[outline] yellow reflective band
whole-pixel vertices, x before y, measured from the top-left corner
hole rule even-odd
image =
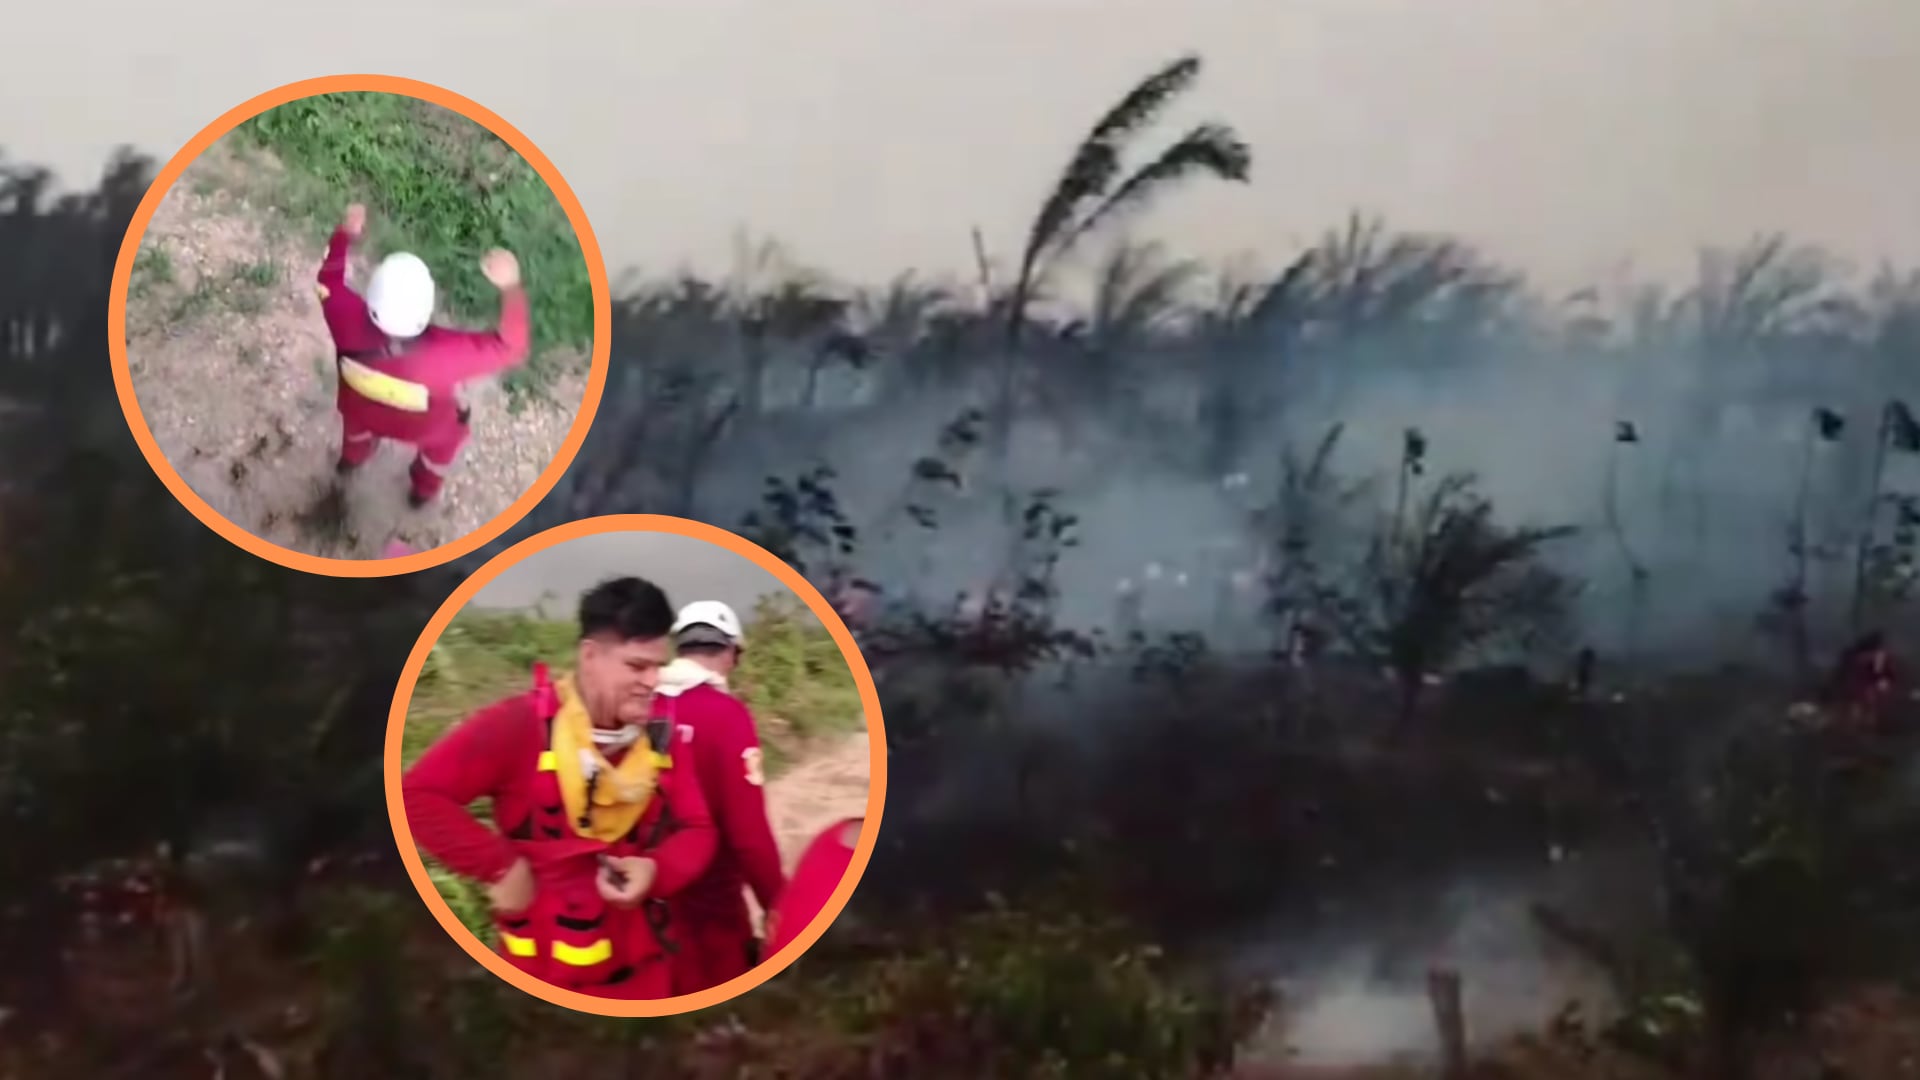
[[[536,943],[530,939],[502,932],[500,936],[503,943],[511,955],[522,957],[532,957],[537,955]]]
[[[341,356],[339,363],[341,377],[346,384],[366,398],[406,412],[426,412],[429,404],[429,391],[424,385],[400,379],[377,371],[353,359]]]
[[[557,941],[553,943],[553,957],[565,965],[581,967],[596,965],[611,959],[613,953],[611,941],[607,939],[602,939],[589,946],[580,947]]]
[[[538,760],[538,771],[544,772],[555,771],[556,767],[554,751],[548,750],[542,752]],[[664,769],[671,768],[673,763],[669,756],[654,752],[653,757],[656,768]]]

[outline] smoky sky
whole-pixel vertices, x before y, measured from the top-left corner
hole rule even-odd
[[[1355,208],[1407,227],[1454,231],[1546,279],[1584,282],[1622,272],[1683,272],[1697,249],[1780,228],[1866,261],[1920,255],[1920,202],[1911,195],[1920,128],[1903,118],[1920,93],[1920,7],[1907,0],[1612,0],[1604,5],[1522,0],[1287,0],[1283,1],[959,0],[936,5],[874,0],[547,3],[539,13],[493,0],[396,5],[347,0],[307,14],[296,33],[261,33],[259,6],[224,0],[129,6],[90,0],[36,8],[30,33],[71,47],[16,50],[0,68],[0,111],[9,155],[54,166],[69,185],[91,184],[111,147],[124,141],[163,157],[244,98],[295,79],[357,70],[415,76],[476,98],[525,131],[565,172],[593,220],[612,267],[727,269],[741,228],[782,240],[806,261],[866,283],[906,270],[968,273],[972,225],[1004,260],[1073,143],[1098,112],[1141,75],[1181,50],[1199,50],[1209,67],[1171,123],[1227,119],[1255,146],[1255,183],[1196,190],[1155,210],[1143,226],[1192,256],[1225,257],[1248,250],[1275,262]]]
[[[479,591],[472,602],[481,606],[521,608],[542,604],[543,598],[554,615],[571,615],[580,593],[609,578],[630,575],[646,578],[661,586],[677,608],[695,600],[719,599],[731,605],[745,618],[750,618],[755,602],[763,596],[790,593],[786,586],[754,563],[730,551],[704,541],[666,533],[618,532],[574,539],[536,553],[510,567]]]

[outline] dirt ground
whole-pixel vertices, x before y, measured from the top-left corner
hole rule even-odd
[[[865,817],[869,790],[870,760],[868,736],[864,729],[801,761],[783,774],[768,782],[769,817],[782,853],[784,866],[790,874],[807,844],[826,826],[841,818]]]
[[[585,384],[585,363],[578,362],[542,395],[524,395],[518,411],[495,379],[466,386],[464,396],[472,410],[472,436],[438,501],[416,511],[406,501],[410,448],[389,443],[366,465],[343,481],[335,475],[340,433],[334,402],[337,371],[313,280],[325,252],[269,210],[275,164],[218,147],[192,164],[166,196],[150,224],[128,288],[127,351],[136,396],[159,449],[191,489],[222,515],[257,536],[296,551],[337,558],[377,558],[395,540],[418,551],[457,539],[491,520],[527,489],[555,456],[572,423]],[[363,283],[369,269],[361,259],[349,279]]]
[[[801,759],[797,764],[767,783],[767,800],[770,823],[782,855],[783,868],[790,876],[807,845],[825,828],[838,819],[866,816],[870,771],[868,733],[863,729]],[[764,915],[749,889],[745,896],[757,930],[764,929]]]

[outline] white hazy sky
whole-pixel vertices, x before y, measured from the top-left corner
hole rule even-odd
[[[784,584],[754,563],[723,548],[698,540],[666,533],[622,532],[580,538],[540,551],[504,571],[477,593],[472,603],[480,606],[522,608],[540,603],[547,592],[554,594],[556,616],[572,617],[580,593],[608,578],[629,575],[647,578],[664,588],[676,608],[694,600],[717,599],[731,604],[744,620],[751,618],[754,604],[762,595],[790,593]]]
[[[1186,193],[1149,220],[1190,254],[1225,256],[1256,248],[1274,261],[1354,208],[1385,213],[1393,223],[1458,231],[1554,279],[1684,265],[1698,245],[1782,228],[1864,258],[1920,258],[1920,122],[1920,4],[1912,0],[1065,0],[680,0],[336,2],[299,8],[275,31],[255,0],[170,0],[162,4],[69,0],[22,15],[0,76],[0,143],[11,156],[55,165],[70,182],[90,182],[111,146],[126,141],[164,157],[229,106],[292,79],[358,70],[422,77],[480,100],[526,131],[568,175],[601,236],[611,267],[725,269],[739,227],[780,238],[807,262],[874,282],[907,267],[966,272],[970,226],[980,224],[996,252],[1007,253],[1077,136],[1130,82],[1179,51],[1199,49],[1209,69],[1179,120],[1228,119],[1255,145],[1257,178],[1249,188]]]

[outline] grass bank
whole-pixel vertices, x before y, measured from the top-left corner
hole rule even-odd
[[[239,147],[268,151],[285,169],[271,202],[321,242],[337,223],[346,205],[357,200],[369,206],[368,251],[377,257],[396,250],[414,251],[432,267],[443,292],[443,309],[458,324],[491,325],[498,312],[496,293],[479,272],[478,261],[486,250],[503,246],[518,255],[532,306],[533,360],[508,378],[508,389],[518,392],[547,384],[559,364],[579,361],[592,351],[593,301],[587,266],[575,231],[551,189],[526,160],[481,125],[430,103],[399,95],[359,92],[318,95],[291,102],[246,121],[233,134]]]

